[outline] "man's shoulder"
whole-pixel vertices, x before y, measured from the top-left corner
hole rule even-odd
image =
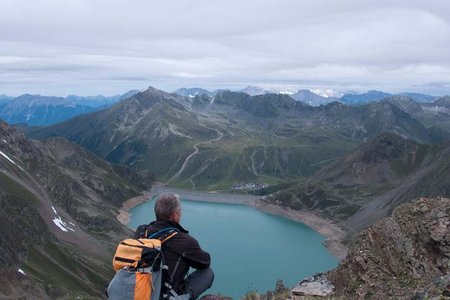
[[[184,232],[177,232],[177,234],[171,239],[177,240],[181,240],[186,241],[193,242],[197,243],[197,240],[192,236],[188,233]]]
[[[175,222],[171,221],[154,221],[148,224],[144,224],[139,226],[138,229],[143,229],[147,235],[161,231],[161,233],[164,232],[175,231],[179,233],[187,233],[189,232],[182,227],[182,226]]]
[[[176,234],[176,235],[166,242],[166,244],[169,248],[171,247],[179,249],[201,249],[201,248],[198,241],[192,236],[188,233],[180,232]]]

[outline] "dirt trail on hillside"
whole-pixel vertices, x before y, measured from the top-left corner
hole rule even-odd
[[[202,142],[200,142],[194,145],[194,152],[192,153],[187,157],[186,158],[181,167],[179,171],[172,177],[165,183],[168,184],[169,184],[174,180],[179,177],[184,170],[188,163],[190,159],[196,155],[199,151],[198,146],[205,144],[211,143],[217,141],[218,141],[223,138],[224,134],[216,129],[214,130],[218,133],[218,137],[214,138],[214,139]]]

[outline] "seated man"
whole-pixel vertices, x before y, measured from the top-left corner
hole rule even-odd
[[[168,270],[165,274],[164,281],[169,283],[179,295],[184,294],[187,299],[188,294],[190,299],[195,299],[205,291],[212,286],[214,275],[210,267],[211,260],[209,253],[201,249],[197,240],[190,235],[179,223],[181,218],[181,207],[179,197],[173,194],[160,195],[155,203],[154,209],[156,220],[147,225],[143,225],[139,226],[135,234],[135,238],[147,237],[166,228],[174,228],[178,233],[173,237],[163,244],[162,251]],[[190,267],[198,269],[186,277]],[[167,288],[163,287],[163,294],[167,293]]]

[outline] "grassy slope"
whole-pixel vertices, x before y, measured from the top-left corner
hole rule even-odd
[[[101,297],[103,286],[112,275],[108,260],[93,260],[75,248],[62,245],[48,228],[38,211],[39,201],[37,197],[25,187],[3,174],[0,174],[0,226],[2,230],[2,238],[1,259],[2,267],[0,274],[2,281],[1,295],[5,296],[9,294],[27,297],[27,292],[20,289],[30,289],[25,284],[21,285],[20,281],[15,283],[9,277],[11,273],[17,276],[17,265],[24,271],[31,282],[25,282],[43,297],[63,297],[74,298],[79,296],[86,297]]]
[[[122,202],[148,188],[152,178],[136,174],[126,167],[111,165],[89,152],[67,141],[60,139],[52,139],[40,142],[29,140],[5,124],[0,122],[0,132],[4,141],[0,146],[1,150],[16,162],[16,166],[4,158],[0,159],[0,224],[1,234],[0,263],[0,297],[35,297],[40,299],[61,297],[72,299],[77,297],[100,298],[104,296],[104,288],[113,275],[111,260],[116,243],[132,232],[116,220],[117,210]],[[62,232],[52,221],[57,214],[66,223],[72,222],[75,231]],[[28,275],[24,276],[16,271],[21,267]]]
[[[401,194],[403,184],[418,181],[413,187],[418,193],[409,193],[409,196],[414,197],[420,196],[424,189],[418,187],[425,179],[421,180],[418,176],[422,170],[427,169],[431,162],[437,160],[437,154],[441,153],[443,147],[418,144],[409,140],[404,140],[394,135],[383,135],[361,146],[352,153],[338,160],[312,177],[276,194],[272,201],[296,209],[310,209],[323,214],[328,218],[343,221],[355,214],[363,207],[378,199],[382,199],[387,207],[386,213],[397,200],[398,196],[396,190]],[[392,202],[382,197],[392,197]],[[447,168],[445,164],[440,163],[441,168]],[[432,180],[429,175],[425,180]],[[434,173],[430,169],[427,173]]]

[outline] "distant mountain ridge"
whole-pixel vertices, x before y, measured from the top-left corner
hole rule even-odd
[[[204,94],[205,94],[208,96],[213,96],[217,93],[214,91],[209,91],[205,89],[201,88],[181,88],[176,90],[175,89],[174,93],[185,97],[190,97],[192,98],[198,95],[200,96]]]
[[[1,105],[8,102],[14,98],[15,97],[8,96],[3,94],[1,95],[0,96],[0,105]]]
[[[283,94],[288,95],[297,100],[313,106],[317,106],[327,104],[335,101],[339,101],[345,104],[352,105],[359,105],[378,101],[395,96],[405,96],[410,98],[419,103],[426,103],[431,102],[439,97],[418,93],[412,93],[408,92],[395,94],[374,90],[369,91],[365,93],[348,93],[341,96],[342,97],[334,96],[340,94],[330,90],[322,90],[318,89],[314,90],[310,89],[301,89],[295,92],[289,92],[279,89],[268,89],[256,86],[249,86],[243,89],[235,90],[235,92],[242,92],[252,96],[268,94]],[[222,90],[209,91],[201,88],[181,88],[173,92],[180,95],[193,98],[194,96],[204,94],[213,97]]]
[[[365,93],[359,94],[346,94],[341,97],[340,101],[344,103],[354,105],[358,105],[381,100],[391,97],[398,96],[404,96],[408,97],[412,99],[416,102],[422,103],[431,102],[439,97],[429,95],[417,93],[405,93],[393,94],[375,90],[372,90]]]
[[[340,101],[347,104],[363,104],[367,103],[381,100],[388,97],[392,95],[392,94],[387,93],[380,91],[372,90],[362,94],[346,94],[340,98]]]
[[[71,118],[78,115],[92,112],[110,106],[119,101],[133,95],[138,91],[130,91],[124,94],[109,97],[101,96],[85,97],[72,95],[67,97],[56,97],[26,94],[12,99],[10,98],[2,104],[0,104],[0,118],[10,124],[14,124],[23,123],[32,126],[44,126],[54,124]]]
[[[324,97],[312,92],[309,90],[300,90],[295,93],[295,94],[291,95],[291,97],[298,101],[300,101],[308,104],[313,106],[317,106],[330,103],[335,101],[339,101],[339,98],[335,97]]]
[[[271,93],[271,91],[260,87],[254,86],[247,86],[247,87],[243,89],[238,91],[238,92],[242,92],[247,94],[251,96],[263,95],[266,94]]]

